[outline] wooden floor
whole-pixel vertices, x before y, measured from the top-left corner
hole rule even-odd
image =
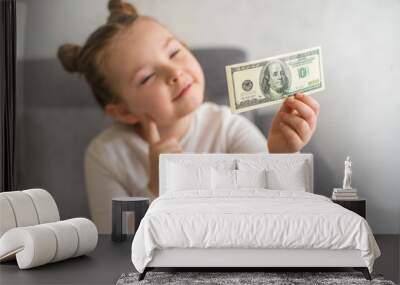
[[[374,265],[374,272],[383,274],[386,279],[390,280],[397,284],[400,284],[400,235],[374,235],[377,242],[381,251],[381,255],[376,261]]]

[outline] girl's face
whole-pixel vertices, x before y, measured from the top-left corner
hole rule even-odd
[[[131,26],[113,38],[112,43],[106,48],[103,65],[103,70],[106,75],[107,81],[120,100],[116,103],[106,105],[106,112],[118,120],[127,123],[133,124],[139,121],[146,115],[153,119],[158,126],[167,126],[192,112],[203,102],[204,92],[204,75],[198,62],[187,48],[180,43],[171,33],[155,21],[141,17],[136,20]]]

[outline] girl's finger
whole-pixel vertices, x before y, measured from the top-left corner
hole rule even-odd
[[[288,101],[290,100],[288,99],[294,96],[290,96],[286,98],[283,102],[281,106],[281,107],[278,112],[280,112],[291,113],[293,110],[290,105]]]
[[[160,141],[160,135],[156,124],[152,118],[151,118],[147,115],[146,114],[143,118],[143,124],[147,140],[149,144],[154,144]]]
[[[295,95],[296,99],[297,99],[308,105],[309,107],[313,109],[314,113],[318,116],[320,111],[320,106],[318,102],[312,97],[301,93],[299,93]]]
[[[297,111],[298,113],[297,115],[305,119],[310,126],[314,126],[316,119],[316,115],[313,109],[309,106],[298,99],[297,99],[293,97],[289,97],[288,99],[288,103],[289,107]]]
[[[291,114],[284,113],[282,116],[282,121],[288,126],[295,131],[303,142],[307,141],[311,134],[311,128],[307,122],[302,118],[298,116]]]
[[[287,143],[289,147],[293,152],[297,151],[303,146],[303,142],[302,141],[298,135],[292,128],[285,124],[285,123],[282,122],[279,124],[282,131],[282,133],[286,139]]]

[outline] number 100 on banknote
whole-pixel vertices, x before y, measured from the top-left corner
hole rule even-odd
[[[284,101],[286,97],[299,93],[303,93],[307,95],[324,90],[325,86],[323,73],[321,47],[317,47],[295,52],[259,60],[226,66],[226,71],[230,105],[232,112],[238,113],[273,105]]]

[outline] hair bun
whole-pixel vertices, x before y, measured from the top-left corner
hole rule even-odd
[[[127,17],[125,16],[137,17],[138,15],[137,11],[133,5],[129,3],[125,2],[121,0],[110,0],[108,5],[108,9],[109,9],[111,14],[110,15],[108,19],[108,22],[113,22],[117,21],[120,17]]]
[[[65,44],[60,47],[59,47],[57,55],[61,62],[65,70],[72,73],[74,72],[78,72],[79,70],[79,66],[78,62],[80,53],[81,51],[81,47],[77,45],[71,44]]]

